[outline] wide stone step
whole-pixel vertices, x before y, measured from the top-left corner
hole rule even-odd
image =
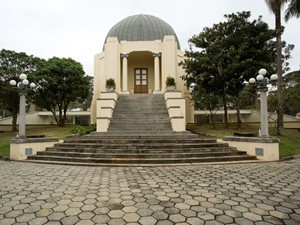
[[[208,153],[221,152],[219,151],[226,152],[234,152],[238,151],[234,148],[230,147],[216,147],[204,148],[198,149],[200,148],[178,149],[171,148],[169,149],[154,149],[146,148],[148,149],[128,148],[122,148],[108,149],[110,150],[103,148],[94,148],[86,147],[82,148],[66,147],[58,146],[60,147],[54,147],[48,148],[47,147],[46,152],[50,151],[51,152],[70,152],[85,153],[118,154],[157,154],[155,155],[164,154],[168,154],[170,157],[170,154],[174,154],[193,153]]]
[[[140,143],[138,144],[164,143],[180,144],[183,143],[216,143],[216,140],[212,138],[191,138],[193,139],[187,138],[170,139],[165,138],[147,139],[134,138],[126,139],[117,139],[119,140],[103,138],[88,136],[90,137],[77,138],[67,139],[63,142],[66,143],[75,143],[73,144],[80,143],[101,143],[105,144],[118,143],[123,144],[121,143],[132,144]]]
[[[168,163],[175,164],[184,163],[215,162],[234,161],[255,160],[255,156],[241,155],[226,156],[220,157],[219,156],[213,157],[203,157],[181,158],[169,158],[167,159],[161,158],[107,158],[109,159],[103,158],[93,158],[73,157],[51,156],[36,155],[34,156],[30,156],[28,160],[34,160],[32,159],[47,161],[73,162],[87,163],[108,164],[122,164],[126,165],[135,164],[164,164]]]
[[[58,147],[62,147],[83,148],[87,148],[108,149],[156,149],[154,148],[161,149],[180,149],[197,148],[218,147],[228,147],[228,144],[224,143],[184,143],[180,144],[166,143],[168,144],[158,143],[140,144],[138,143],[133,145],[133,144],[123,143],[125,144],[119,143],[115,143],[117,144],[111,143],[107,144],[101,143],[78,143],[74,144],[70,143],[59,143],[61,144],[56,144],[53,146]]]
[[[49,156],[75,157],[90,158],[107,158],[105,159],[112,158],[122,158],[126,159],[129,158],[134,159],[138,158],[142,159],[147,158],[154,158],[152,159],[161,158],[166,158],[164,159],[173,158],[181,158],[202,157],[219,157],[228,156],[245,155],[246,153],[247,152],[239,151],[231,151],[223,152],[225,151],[215,152],[203,152],[199,153],[195,152],[191,153],[178,153],[170,155],[169,153],[159,153],[161,154],[141,153],[138,154],[134,153],[104,153],[106,154],[95,152],[96,153],[84,152],[65,152],[51,151],[47,151],[45,152],[39,152],[38,155]]]
[[[184,137],[192,138],[196,138],[199,136],[195,134],[190,134],[186,133],[182,134],[177,134],[173,132],[168,131],[164,132],[149,131],[145,132],[141,131],[125,131],[127,132],[119,131],[115,131],[113,132],[98,132],[101,137],[104,138],[111,138],[128,139],[135,138],[152,139],[163,138],[167,139],[171,137],[174,139],[180,139]],[[97,134],[92,133],[87,136],[92,137],[93,137],[97,138]]]

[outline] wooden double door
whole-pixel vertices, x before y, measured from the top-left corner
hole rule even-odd
[[[148,69],[146,68],[135,68],[134,71],[134,78],[135,76],[134,83],[135,81],[134,89],[134,93],[148,93]]]

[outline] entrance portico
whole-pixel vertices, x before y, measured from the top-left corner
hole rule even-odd
[[[137,52],[125,53],[121,53],[121,68],[120,79],[122,84],[120,89],[122,94],[147,93],[161,93],[161,83],[160,64],[161,66],[160,57],[161,53],[154,53],[147,51],[135,51]]]

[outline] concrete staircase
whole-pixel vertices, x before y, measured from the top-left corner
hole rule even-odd
[[[28,161],[66,164],[97,165],[119,165],[123,166],[128,165],[159,165],[182,164],[189,164],[209,162],[219,162],[238,161],[255,160],[256,156],[250,156],[243,152],[231,147],[224,143],[217,143],[215,139],[208,137],[200,137],[189,132],[173,132],[167,110],[163,95],[144,95],[120,95],[113,114],[108,131],[104,133],[94,132],[85,136],[65,139],[64,143],[56,144],[54,147],[48,148],[44,152],[40,152],[36,155],[28,157]]]

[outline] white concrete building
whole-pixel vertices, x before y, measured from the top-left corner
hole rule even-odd
[[[94,60],[94,94],[91,109],[91,123],[94,125],[99,117],[99,106],[97,106],[97,99],[101,98],[102,93],[106,93],[106,80],[110,78],[114,79],[116,83],[116,93],[121,94],[163,94],[166,88],[165,81],[168,76],[175,78],[176,82],[176,89],[181,93],[181,97],[185,99],[185,118],[187,123],[193,122],[194,118],[193,111],[193,107],[188,97],[188,93],[180,76],[184,75],[184,71],[178,64],[183,60],[184,52],[180,50],[180,45],[176,34],[170,25],[155,16],[140,14],[138,15],[130,16],[122,20],[112,27],[108,33],[103,47],[103,51],[95,55]]]

